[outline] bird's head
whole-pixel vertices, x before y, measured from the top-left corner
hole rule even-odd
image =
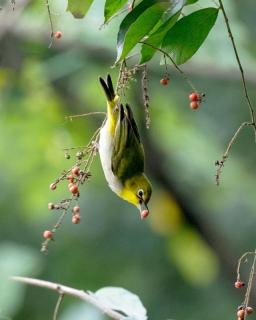
[[[146,218],[149,214],[149,211],[147,205],[150,199],[152,191],[150,182],[144,174],[140,174],[132,177],[126,180],[124,184],[124,187],[120,195],[123,199],[131,203],[137,207],[139,209],[141,218],[142,219]]]

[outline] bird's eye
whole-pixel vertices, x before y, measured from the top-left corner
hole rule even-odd
[[[145,192],[141,189],[139,189],[137,193],[138,197],[141,198],[143,197],[144,193]]]

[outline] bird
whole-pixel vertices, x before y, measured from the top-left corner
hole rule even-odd
[[[110,75],[108,75],[106,81],[101,77],[98,78],[104,91],[107,101],[107,114],[106,119],[101,128],[98,146],[100,158],[106,180],[111,190],[121,198],[136,206],[139,210],[141,219],[146,218],[149,214],[149,210],[147,205],[151,197],[152,189],[151,184],[144,172],[144,161],[145,163],[144,149],[140,137],[137,125],[133,116],[131,108],[128,104],[124,105],[119,103],[119,97],[114,90],[112,80]]]

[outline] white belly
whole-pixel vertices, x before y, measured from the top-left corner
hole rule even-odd
[[[113,174],[111,166],[111,159],[113,147],[112,140],[112,138],[108,130],[108,123],[106,122],[105,126],[101,129],[100,133],[99,146],[99,152],[102,166],[105,176],[106,179],[111,190],[118,194],[119,194],[122,189],[122,185],[118,178]]]

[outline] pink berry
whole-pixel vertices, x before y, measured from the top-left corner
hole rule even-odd
[[[78,166],[74,166],[76,167],[73,167],[71,171],[74,176],[78,176],[80,171],[80,168]]]
[[[196,101],[192,101],[190,104],[190,108],[194,110],[198,109],[199,105],[200,104]]]
[[[160,83],[164,86],[168,85],[169,81],[167,78],[162,78],[160,81]]]
[[[57,30],[54,34],[54,36],[56,39],[60,39],[62,36],[62,32],[58,31]]]
[[[196,93],[197,92],[192,92],[189,96],[189,100],[192,101],[199,101],[200,99],[200,94]]]
[[[46,239],[52,239],[53,237],[53,233],[49,230],[45,230],[43,234],[43,237]]]
[[[141,219],[145,219],[149,214],[149,211],[145,209],[146,210],[144,210],[140,213],[141,217]]]
[[[73,184],[69,189],[71,193],[76,194],[78,193],[78,186],[75,184]]]
[[[253,313],[254,309],[253,311],[253,308],[248,306],[245,310],[245,313],[249,315]]]
[[[240,280],[237,280],[234,285],[235,287],[235,288],[239,289],[245,286],[245,283]]]
[[[68,189],[70,189],[74,184],[75,183],[70,182],[68,185]]]
[[[74,224],[76,224],[80,223],[81,218],[79,214],[76,214],[72,216],[72,223]]]
[[[74,213],[79,213],[80,211],[80,207],[78,205],[74,207],[73,210]]]
[[[57,186],[55,183],[51,183],[50,185],[50,189],[53,190],[54,190],[58,187]]]

